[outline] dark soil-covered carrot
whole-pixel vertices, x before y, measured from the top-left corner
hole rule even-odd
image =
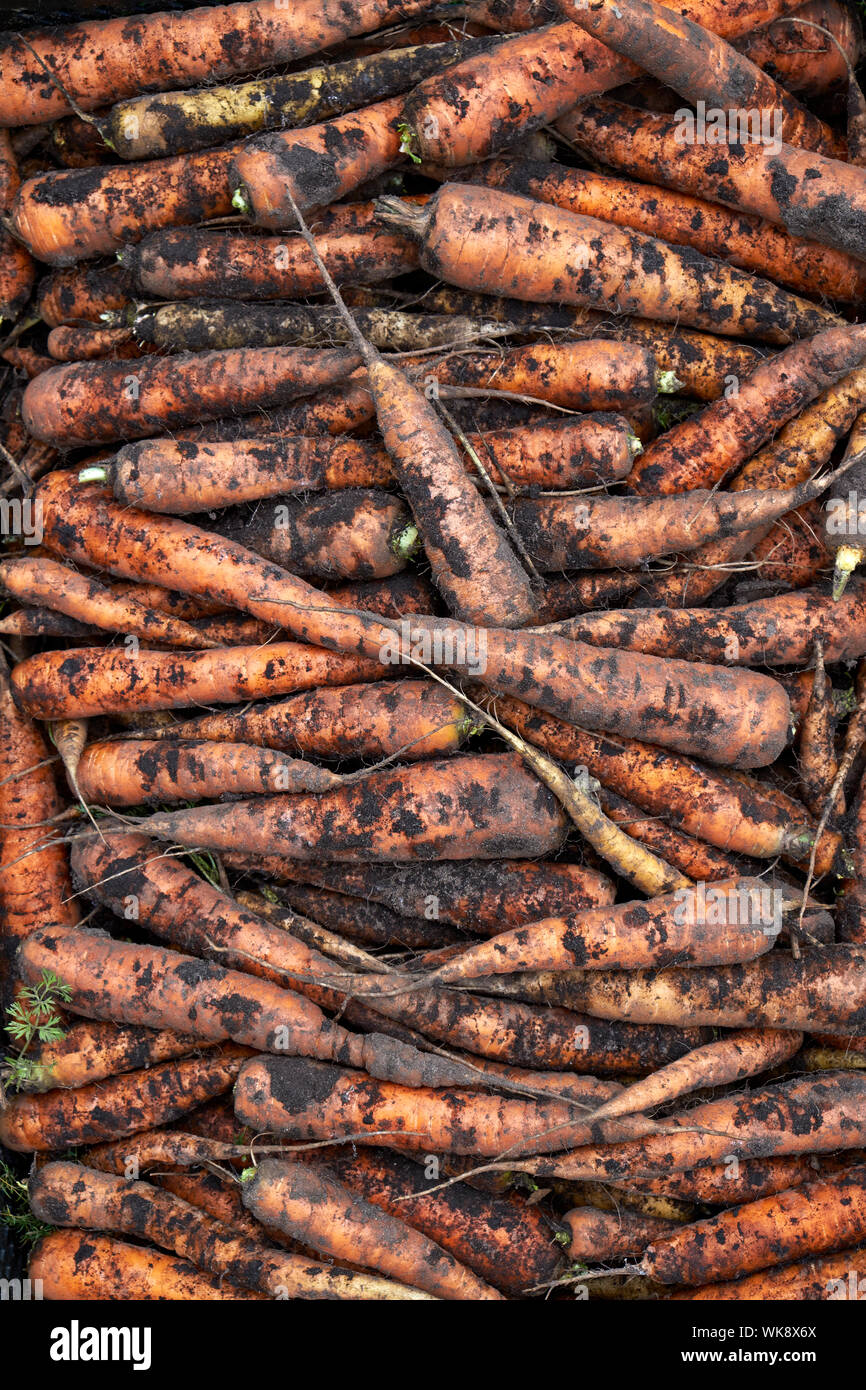
[[[234,153],[230,176],[233,206],[260,225],[273,230],[297,225],[292,200],[300,210],[325,207],[357,189],[360,185],[382,173],[400,160],[402,139],[399,129],[404,99],[398,96],[371,105],[359,111],[296,131],[277,131],[245,141]]]
[[[704,542],[713,541],[769,525],[817,496],[824,483],[809,481],[792,488],[724,492],[700,488],[672,497],[554,497],[517,499],[512,509],[513,521],[535,565],[544,570],[598,569],[619,566],[625,569],[638,567],[654,556],[676,550],[688,552]]]
[[[172,352],[251,347],[296,346],[333,346],[348,342],[348,331],[343,320],[317,306],[251,303],[229,300],[208,302],[179,303],[141,309],[135,316],[134,326],[108,331],[126,335],[135,344],[134,355],[141,355],[141,343]],[[361,332],[374,347],[391,352],[415,352],[474,343],[480,338],[502,336],[503,330],[495,324],[475,323],[469,319],[451,319],[444,316],[408,313],[397,309],[374,308],[356,310],[353,316]],[[54,356],[54,340],[54,334],[48,348]]]
[[[461,41],[401,46],[330,64],[228,87],[216,86],[140,97],[114,105],[103,126],[116,152],[124,159],[137,160],[181,153],[259,134],[264,131],[309,125],[413,88],[425,78],[491,46],[493,40],[468,37]]]
[[[113,593],[103,584],[49,558],[22,558],[0,561],[0,586],[15,598],[56,610],[86,625],[129,634],[170,646],[197,648],[211,645],[195,628],[181,619],[154,611],[130,596],[123,597]]]
[[[702,1285],[740,1278],[756,1271],[859,1244],[866,1236],[866,1169],[855,1167],[829,1178],[816,1180],[748,1204],[734,1207],[654,1241],[644,1253],[642,1266],[653,1279],[666,1284]]]
[[[439,984],[527,970],[630,970],[675,964],[679,966],[713,966],[751,959],[771,949],[778,931],[761,879],[739,879],[690,890],[684,889],[653,899],[650,903],[634,902],[587,910],[564,917],[543,919],[500,934],[485,943],[470,947],[435,971],[433,977]]]
[[[32,1067],[26,1090],[45,1091],[60,1087],[79,1087],[130,1071],[137,1071],[155,1064],[180,1058],[209,1046],[193,1036],[168,1030],[158,1031],[108,1022],[76,1021],[58,1042],[41,1044],[30,1049],[27,1055]]]
[[[866,206],[866,186],[861,168],[783,143],[777,154],[755,143],[712,145],[703,142],[685,143],[676,136],[683,126],[672,117],[645,112],[605,99],[582,102],[557,123],[558,130],[581,148],[591,148],[596,158],[629,175],[695,195],[761,217],[785,228],[791,235],[819,242],[856,258],[862,248]]]
[[[615,3],[596,3],[589,11],[575,0],[565,0],[560,9],[584,29],[635,62],[677,92],[691,104],[703,99],[711,109],[739,108],[750,115],[744,126],[748,138],[755,137],[756,127],[769,144],[768,138],[836,158],[844,158],[844,145],[830,127],[797,102],[767,74],[727,42],[687,16],[678,16],[655,0],[631,0],[627,11],[617,16]]]
[[[296,755],[332,758],[362,758],[377,760],[400,753],[401,759],[418,759],[455,751],[471,727],[471,720],[458,699],[436,683],[424,680],[377,682],[331,689],[319,688],[276,704],[254,705],[240,711],[209,715],[164,728],[159,737],[258,745]]]
[[[788,1060],[798,1052],[803,1040],[802,1033],[795,1031],[755,1029],[732,1033],[713,1043],[709,1043],[630,1086],[623,1092],[603,1104],[594,1114],[595,1119],[651,1109],[690,1092],[730,1083],[775,1067]]]
[[[387,673],[380,664],[294,643],[276,643],[263,647],[236,647],[211,653],[180,653],[140,651],[136,657],[120,651],[89,648],[48,653],[15,667],[14,685],[23,705],[41,718],[85,717],[138,710],[179,708],[200,703],[235,702],[338,682],[346,684],[365,676],[373,680]]]
[[[45,920],[70,925],[78,920],[78,907],[71,894],[67,848],[50,823],[63,809],[52,766],[52,751],[39,729],[15,704],[4,661],[0,666],[0,821],[0,904],[3,919],[1,977],[7,977],[13,966],[12,954],[17,942]],[[2,978],[5,993],[7,978]]]
[[[394,477],[389,455],[374,441],[296,436],[276,443],[255,440],[194,445],[161,438],[124,446],[111,462],[109,475],[116,498],[128,504],[179,515],[275,495],[326,488],[386,486]],[[634,454],[634,437],[626,420],[618,416],[593,415],[573,421],[568,419],[525,429],[504,430],[468,436],[495,482],[504,474],[512,485],[575,488],[619,480],[630,470]]]
[[[290,235],[263,237],[235,229],[225,230],[170,227],[150,234],[137,245],[125,248],[121,254],[124,269],[140,291],[151,297],[172,300],[219,298],[246,300],[288,299],[321,292],[323,281],[304,241]],[[416,268],[417,254],[413,241],[374,224],[372,205],[349,226],[323,230],[317,234],[317,245],[325,265],[338,283],[374,284]],[[155,317],[150,330],[146,319],[143,325],[145,336],[157,336]]]
[[[842,1034],[862,1032],[866,1018],[866,987],[862,984],[866,948],[854,945],[832,945],[803,952],[799,960],[786,952],[772,952],[754,961],[707,970],[675,968],[659,972],[579,972],[539,977],[533,997],[609,1019],[736,1028],[778,1028],[810,1032],[832,1030]]]
[[[824,293],[831,299],[858,302],[866,289],[866,275],[855,257],[794,237],[764,219],[730,211],[713,202],[671,189],[648,186],[608,174],[554,164],[504,158],[489,162],[472,171],[471,180],[562,207],[568,211],[626,227],[676,245],[687,246],[705,256],[723,259],[746,271],[807,294]],[[796,337],[796,323],[808,324],[810,306],[792,299],[788,311],[795,315],[789,327]],[[780,323],[755,323],[751,335],[778,342],[772,335],[785,331]],[[774,290],[770,300],[780,312],[782,301]]]
[[[495,628],[478,629],[446,620],[423,617],[403,627],[338,607],[302,580],[259,559],[247,550],[176,519],[156,518],[112,502],[101,489],[82,486],[59,470],[39,485],[46,543],[70,559],[101,566],[117,576],[152,582],[237,608],[331,649],[363,652],[381,663],[409,665],[414,657],[478,677],[480,657],[487,685],[506,693],[513,692],[556,715],[676,747],[679,751],[736,766],[765,765],[777,756],[787,739],[790,710],[787,693],[767,677],[611,652],[605,659],[592,649],[553,638]],[[454,538],[454,555],[465,555],[467,496],[461,487],[458,507],[451,506],[451,492],[445,494],[448,534]],[[480,566],[468,591],[489,608],[483,581],[503,565]],[[409,407],[407,382],[389,378],[395,409]],[[515,619],[515,598],[523,590],[510,583],[504,602],[507,617]],[[405,423],[408,433],[401,446],[405,458],[418,421],[410,408]],[[441,520],[438,508],[424,505],[424,532]],[[448,450],[448,479],[461,462],[443,428]],[[429,502],[430,471],[426,466],[414,480]],[[437,437],[436,460],[444,459]],[[478,497],[487,522],[490,515]]]
[[[551,632],[606,648],[616,647],[697,661],[709,661],[748,665],[803,665],[813,658],[815,640],[823,639],[825,662],[856,659],[866,653],[866,585],[853,582],[837,602],[819,589],[802,590],[720,610],[707,608],[610,610],[606,613],[580,615],[550,627]]]
[[[272,1247],[262,1231],[257,1237],[246,1235],[207,1215],[178,1196],[140,1180],[107,1174],[78,1163],[54,1162],[41,1167],[31,1180],[30,1203],[41,1218],[58,1226],[119,1232],[168,1250],[226,1283],[227,1288],[238,1286],[280,1298],[355,1298],[388,1299],[417,1297],[412,1290],[389,1281],[362,1276]]]
[[[771,1269],[730,1282],[708,1285],[698,1289],[671,1294],[671,1300],[704,1301],[833,1301],[859,1298],[866,1272],[866,1249],[862,1246],[824,1259],[802,1261],[776,1269]]]
[[[778,342],[816,332],[831,321],[827,313],[745,272],[635,230],[494,187],[447,183],[422,207],[380,199],[384,224],[418,239],[421,266],[438,277],[463,288],[542,302],[564,302],[618,313],[635,314],[721,334],[768,337]]]
[[[211,353],[143,357],[133,364],[105,361],[66,364],[41,375],[26,389],[22,409],[26,428],[37,438],[66,447],[142,437],[234,411],[272,408],[345,378],[357,363],[357,357],[345,350],[271,349],[240,349]]]
[[[293,911],[362,945],[425,951],[453,944],[461,939],[455,929],[434,920],[403,917],[378,903],[301,883],[295,883],[279,894],[280,901],[286,903]]]
[[[95,642],[108,639],[107,633],[85,625],[46,608],[35,608],[24,606],[4,616],[0,621],[0,632],[5,636],[61,636],[80,641]]]
[[[382,580],[354,581],[345,584],[329,585],[326,591],[332,601],[344,606],[389,619],[402,618],[414,614],[422,615],[441,611],[441,604],[430,580],[413,569],[408,569]]]
[[[340,782],[339,776],[313,764],[241,743],[214,743],[203,740],[159,743],[146,740],[94,743],[86,749],[78,768],[78,789],[83,800],[99,805],[134,806],[179,801],[229,798],[233,796],[267,795],[277,791],[293,793],[324,791]]]
[[[739,386],[738,392],[714,403],[659,438],[636,461],[629,478],[630,485],[639,492],[670,493],[690,488],[711,487],[755,453],[777,430],[826,389],[858,367],[866,341],[866,334],[856,327],[829,328],[815,337],[791,346],[758,366]]]
[[[463,930],[487,936],[536,919],[613,902],[613,884],[601,873],[577,864],[512,860],[453,862],[420,866],[407,864],[372,867],[358,864],[296,864],[275,858],[261,859],[230,853],[225,856],[225,863],[238,869],[258,869],[283,882],[311,884],[359,899],[371,899],[407,919],[422,919],[450,924]]]
[[[825,669],[822,646],[819,642],[816,646],[814,679],[808,705],[798,732],[798,772],[802,799],[815,816],[820,816],[838,769],[838,764],[835,747],[835,716],[832,686]]]
[[[289,62],[394,22],[415,17],[428,7],[409,0],[365,0],[348,14],[330,0],[302,0],[288,16],[276,0],[217,6],[201,15],[164,13],[96,20],[32,35],[29,48],[14,34],[4,35],[3,62],[10,83],[0,110],[3,125],[37,124],[68,113],[70,107],[61,91],[47,80],[44,64],[48,64],[63,88],[85,109],[91,110],[148,89],[171,90],[200,81],[211,82]]]
[[[16,319],[29,300],[36,278],[36,267],[27,249],[4,228],[0,233],[0,318]],[[12,206],[20,183],[17,160],[8,129],[1,129],[0,134],[0,213],[7,214]]]
[[[398,496],[371,489],[349,488],[312,498],[284,497],[275,503],[261,501],[250,514],[243,508],[228,511],[213,524],[215,533],[243,545],[254,552],[291,571],[324,579],[358,579],[385,578],[401,570],[419,543],[417,530],[405,504]]]
[[[263,1299],[268,1295],[255,1293],[207,1274],[186,1261],[142,1245],[134,1245],[100,1234],[75,1230],[57,1230],[42,1238],[30,1258],[28,1273],[30,1280],[38,1280],[44,1298],[50,1301],[209,1301]]]
[[[175,1060],[72,1088],[56,1089],[37,1094],[19,1093],[11,1097],[0,1117],[0,1139],[7,1148],[24,1152],[52,1150],[113,1139],[181,1117],[196,1106],[230,1089],[248,1052],[246,1048],[228,1047],[201,1057]]]
[[[509,753],[441,759],[373,772],[356,783],[317,795],[273,796],[266,802],[241,802],[217,808],[201,807],[154,815],[142,823],[148,835],[204,847],[285,855],[292,858],[373,861],[526,857],[542,856],[560,847],[565,833],[565,815],[553,795],[526,769],[520,757]]]
[[[352,1260],[439,1298],[479,1301],[500,1299],[498,1292],[426,1235],[342,1185],[326,1167],[266,1159],[247,1174],[241,1190],[244,1203],[260,1223],[276,1227],[327,1257]]]
[[[562,1263],[562,1249],[554,1240],[555,1229],[548,1215],[515,1194],[501,1198],[480,1192],[463,1182],[429,1194],[425,1191],[430,1184],[423,1167],[397,1152],[365,1147],[355,1153],[328,1160],[328,1167],[345,1187],[422,1233],[505,1294],[519,1295],[527,1286],[554,1278]]]

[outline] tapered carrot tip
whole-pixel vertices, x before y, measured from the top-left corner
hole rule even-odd
[[[842,545],[836,553],[832,589],[832,596],[834,601],[840,599],[847,585],[848,580],[857,567],[864,560],[864,548]]]

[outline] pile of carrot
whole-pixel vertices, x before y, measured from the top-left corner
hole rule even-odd
[[[48,1300],[833,1300],[866,1274],[866,570],[866,105],[857,80],[862,28],[849,0],[471,1],[448,15],[427,0],[247,3],[150,14],[117,0],[114,18],[0,36],[0,1002],[0,1158],[21,1260]]]

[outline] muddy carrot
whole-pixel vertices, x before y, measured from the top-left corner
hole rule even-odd
[[[188,1262],[142,1245],[133,1245],[104,1235],[74,1230],[55,1230],[41,1240],[30,1258],[27,1275],[33,1280],[39,1280],[43,1298],[62,1301],[233,1301],[266,1297],[209,1275]]]

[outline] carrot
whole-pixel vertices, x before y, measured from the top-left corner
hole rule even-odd
[[[644,1253],[642,1269],[659,1283],[703,1285],[741,1277],[762,1269],[856,1245],[866,1237],[866,1168],[854,1167],[829,1179],[810,1182],[785,1192],[726,1210],[693,1225],[686,1226],[651,1244]]]
[[[0,619],[0,633],[9,636],[64,636],[81,641],[85,640],[90,641],[108,640],[107,635],[96,628],[91,628],[48,609],[24,607],[16,610]]]
[[[414,376],[423,376],[426,388],[436,385],[510,392],[575,410],[628,411],[653,401],[658,390],[672,389],[671,373],[657,370],[651,352],[637,343],[601,340],[560,344],[540,343],[499,353],[456,353],[443,359],[418,363]]]
[[[637,459],[628,482],[638,491],[667,493],[716,484],[733,468],[751,456],[772,434],[824,390],[853,370],[858,364],[866,338],[857,328],[830,328],[814,338],[792,346],[757,367],[735,394],[716,402],[660,438]]]
[[[311,499],[285,497],[275,504],[261,503],[250,516],[245,509],[230,509],[213,525],[214,532],[293,572],[331,579],[360,579],[383,578],[400,571],[418,546],[418,532],[402,499],[384,492],[350,488]]]
[[[644,812],[613,792],[599,787],[597,794],[599,804],[607,817],[636,841],[651,848],[659,858],[693,881],[715,882],[733,877],[742,867],[735,857],[710,847]]]
[[[822,645],[818,641],[815,653],[815,675],[808,706],[799,730],[798,741],[798,771],[802,798],[815,816],[820,816],[838,770],[838,763],[835,750],[835,717],[832,698],[832,687],[825,670]]]
[[[366,653],[381,662],[407,664],[415,652],[461,673],[478,676],[480,656],[487,684],[503,692],[515,692],[555,714],[646,738],[729,765],[762,765],[776,757],[788,737],[789,705],[785,690],[760,675],[696,667],[613,653],[606,659],[587,648],[529,634],[486,628],[483,653],[476,644],[477,630],[440,619],[422,618],[405,628],[328,604],[322,617],[322,596],[304,582],[254,557],[251,553],[178,520],[154,519],[109,501],[101,490],[70,486],[69,475],[57,471],[39,485],[46,542],[69,558],[100,565],[113,573],[200,595],[239,609],[328,647]],[[466,521],[463,507],[450,507],[450,519],[465,550]],[[277,602],[256,596],[278,587]],[[672,722],[667,710],[682,711],[682,718]],[[24,665],[27,680],[34,669]]]
[[[494,1300],[502,1295],[420,1232],[347,1189],[324,1168],[267,1160],[247,1172],[242,1188],[243,1202],[260,1222],[275,1226],[326,1256],[350,1259],[438,1297],[467,1300]]]
[[[194,648],[210,645],[188,622],[155,611],[136,601],[132,596],[123,598],[111,593],[104,585],[48,558],[0,560],[0,585],[11,595],[61,612],[85,624],[118,632],[130,633],[144,640],[151,639],[167,645]]]
[[[206,751],[205,741],[258,745],[288,753],[327,758],[362,758],[376,760],[400,753],[401,759],[416,759],[454,752],[472,728],[472,720],[458,700],[434,682],[416,680],[344,686],[334,690],[318,689],[276,704],[253,706],[241,711],[203,716],[162,730],[159,737],[201,740],[200,751]],[[331,774],[323,772],[321,785],[308,790],[324,790]]]
[[[421,951],[435,949],[455,943],[461,938],[454,929],[434,921],[403,917],[379,904],[303,884],[294,884],[277,896],[296,913],[338,933],[352,942],[367,946],[384,946]]]
[[[233,151],[229,181],[233,188],[232,205],[258,225],[271,229],[295,226],[295,209],[321,208],[340,199],[400,161],[402,137],[398,128],[404,100],[398,95],[363,109],[298,131],[278,131],[251,139]]]
[[[632,1177],[665,1175],[737,1159],[773,1157],[779,1155],[824,1153],[861,1144],[863,1133],[863,1097],[866,1092],[866,1076],[843,1072],[766,1085],[747,1093],[734,1093],[664,1118],[665,1131],[617,1143],[574,1148],[560,1156],[520,1159],[520,1170],[536,1175],[607,1181],[627,1185]],[[249,1071],[263,1064],[252,1058],[242,1070],[235,1090],[238,1100],[244,1092]]]
[[[402,109],[406,148],[416,158],[431,166],[463,165],[484,158],[514,144],[518,138],[553,121],[583,96],[613,88],[637,75],[637,69],[570,23],[560,23],[498,43],[491,51],[476,54],[441,75],[430,76],[407,97]]]
[[[456,861],[420,866],[405,864],[372,867],[360,864],[295,863],[277,859],[255,858],[230,852],[224,862],[235,868],[260,870],[280,882],[312,884],[354,898],[381,903],[403,917],[451,924],[466,931],[487,935],[543,917],[613,902],[613,886],[603,874],[576,864],[512,860],[494,861]]]
[[[71,1230],[57,1230],[42,1238],[29,1259],[28,1278],[39,1281],[44,1299],[64,1301],[233,1301],[266,1297],[208,1275],[188,1262],[141,1245],[134,1245],[103,1235]]]
[[[757,26],[764,26],[798,8],[795,0],[751,0],[748,4],[730,3],[726,0],[675,0],[670,8],[674,13],[688,17],[715,33],[732,40],[749,33]],[[550,17],[553,8],[544,0],[471,0],[468,10],[474,20],[494,30],[521,31],[534,28],[541,20]]]
[[[527,970],[629,970],[675,964],[712,966],[750,959],[769,950],[779,929],[763,900],[764,892],[761,880],[745,878],[720,884],[711,889],[683,889],[653,899],[651,903],[632,902],[539,921],[497,935],[489,942],[472,946],[434,972],[432,978],[439,984]]]
[[[863,1277],[866,1273],[866,1251],[861,1248],[846,1251],[841,1254],[821,1260],[807,1260],[777,1269],[773,1269],[728,1283],[718,1284],[671,1295],[671,1300],[745,1300],[758,1302],[773,1301],[828,1301],[862,1297]]]
[[[684,1094],[737,1081],[775,1067],[788,1060],[800,1050],[803,1034],[795,1031],[753,1029],[733,1033],[718,1042],[710,1043],[673,1062],[604,1103],[593,1113],[595,1119],[650,1110]]]
[[[727,852],[771,859],[784,854],[801,859],[811,845],[809,838],[810,825],[804,813],[798,821],[789,806],[780,806],[758,788],[745,786],[729,776],[653,746],[604,734],[594,734],[546,715],[512,699],[499,697],[495,706],[502,721],[557,760],[586,769],[593,778],[656,817],[662,816],[677,828]],[[835,850],[825,838],[820,845],[821,872],[826,872]],[[537,915],[563,915],[555,912]]]
[[[382,198],[380,219],[388,226],[418,239],[420,264],[431,273],[465,289],[510,295],[518,299],[565,302],[620,313],[636,314],[729,335],[768,335],[777,342],[815,332],[832,320],[826,313],[739,270],[671,246],[654,236],[627,228],[618,228],[605,221],[493,187],[447,183],[422,208]]]
[[[822,393],[740,468],[728,484],[731,490],[795,485],[812,475],[829,460],[837,444],[845,437],[866,397],[866,370],[859,367]],[[701,548],[683,574],[677,570],[672,576],[653,580],[648,591],[656,601],[671,606],[699,603],[723,583],[729,572],[727,567],[747,555],[751,546],[760,542],[761,532],[755,531]],[[774,544],[779,538],[774,531]]]
[[[601,1211],[589,1206],[582,1206],[565,1213],[561,1220],[569,1233],[569,1242],[565,1249],[571,1259],[580,1263],[596,1264],[641,1255],[652,1240],[666,1237],[674,1224],[661,1218],[621,1210],[614,1212]]]
[[[487,1095],[479,1091],[416,1089],[377,1081],[366,1074],[307,1059],[265,1057],[249,1061],[239,1076],[235,1092],[235,1113],[239,1120],[260,1132],[269,1132],[295,1140],[343,1139],[360,1135],[379,1144],[422,1153],[445,1152],[492,1155],[508,1149],[515,1154],[547,1153],[586,1136],[588,1121],[567,1102],[551,1099],[528,1100]],[[255,1213],[269,1224],[282,1225],[272,1208]],[[514,1166],[522,1168],[525,1160],[514,1158]]]
[[[172,227],[151,233],[136,245],[124,248],[120,256],[126,273],[143,293],[163,299],[182,300],[204,297],[257,300],[282,299],[318,293],[324,282],[303,240],[289,235],[261,237],[235,229],[223,230]],[[338,283],[376,283],[416,268],[418,256],[413,243],[407,238],[385,230],[374,223],[372,205],[360,206],[354,225],[344,228],[339,226],[317,233],[317,243],[323,260]]]
[[[203,740],[172,744],[149,741],[94,743],[85,751],[78,769],[78,786],[82,799],[99,805],[134,806],[179,801],[268,794],[276,790],[295,793],[323,791],[339,783],[337,775],[309,763],[238,743],[214,744]]]
[[[44,968],[35,962],[50,958],[59,975],[71,984],[73,1010],[86,1016],[191,1032],[210,1042],[230,1038],[263,1050],[305,1049],[319,1056],[336,1057],[420,1085],[432,1078],[446,1085],[475,1078],[466,1065],[430,1055],[383,1034],[355,1035],[326,1017],[313,1001],[262,979],[163,948],[133,945],[79,929],[42,927],[18,951],[23,978]],[[13,1112],[7,1110],[0,1133],[9,1148],[20,1136],[30,1142],[34,1124],[23,1134],[30,1112],[13,1126]],[[307,948],[280,932],[294,956],[316,961]],[[114,1113],[109,1123],[132,1126],[108,1133],[126,1133],[145,1127]],[[42,1097],[23,1096],[13,1103],[19,1108],[51,1105]],[[79,1110],[86,1092],[105,1093],[102,1084],[62,1095],[76,1097]],[[39,1115],[38,1136],[52,1134],[45,1114]],[[129,1089],[132,1084],[128,1076],[113,1083]],[[171,1105],[178,1104],[176,1085],[171,1088]],[[205,1061],[194,1063],[201,1071]],[[62,1147],[60,1141],[45,1146]],[[158,1067],[147,1075],[158,1076]],[[67,1110],[74,1103],[64,1099]]]
[[[54,779],[50,749],[36,725],[15,705],[5,663],[0,662],[0,853],[0,904],[3,920],[1,975],[7,975],[13,963],[11,956],[17,942],[45,920],[72,926],[78,919],[77,903],[72,899],[66,848],[50,823],[64,809]]]
[[[816,638],[825,638],[824,658],[828,663],[856,658],[866,653],[866,586],[859,582],[851,586],[837,603],[818,589],[809,589],[718,610],[714,609],[626,609],[579,616],[551,626],[550,632],[603,647],[622,646],[627,650],[657,653],[688,660],[768,665],[798,665],[812,660]]]
[[[208,1046],[191,1035],[167,1030],[157,1031],[103,1022],[78,1021],[72,1024],[59,1041],[31,1048],[27,1055],[32,1065],[26,1090],[47,1091],[60,1087],[79,1087],[131,1071],[138,1072],[157,1063],[175,1060]]]
[[[132,166],[102,165],[97,167],[41,173],[25,181],[17,193],[9,225],[35,257],[56,266],[72,266],[76,261],[113,253],[158,227],[190,223],[231,214],[231,161],[239,145]]]
[[[70,362],[108,358],[130,360],[143,356],[144,352],[135,341],[133,330],[125,327],[117,328],[111,327],[99,328],[91,326],[62,326],[51,330],[47,341],[48,353],[55,361]]]
[[[837,599],[844,590],[849,576],[863,560],[866,549],[861,540],[865,527],[861,514],[861,497],[866,476],[861,456],[866,446],[866,411],[862,411],[853,423],[844,458],[857,458],[845,481],[832,485],[825,502],[825,513],[822,527],[823,537],[833,556],[834,562],[833,594]]]
[[[372,680],[387,673],[379,663],[286,641],[265,646],[239,646],[212,652],[172,653],[140,650],[138,655],[97,648],[65,649],[30,658],[16,666],[13,676],[14,689],[25,708],[40,718],[86,717],[130,710],[167,709],[222,701],[233,702],[336,683],[348,683],[366,677]]]
[[[438,606],[437,595],[428,578],[408,569],[382,580],[357,581],[329,586],[326,592],[333,603],[385,618],[401,618],[413,614],[425,614],[436,611]]]
[[[237,1286],[279,1298],[343,1298],[412,1299],[420,1296],[406,1286],[357,1274],[269,1246],[262,1236],[245,1235],[206,1215],[186,1201],[147,1182],[100,1173],[78,1163],[52,1162],[39,1169],[29,1186],[32,1211],[56,1225],[117,1232],[161,1246],[230,1288]]]
[[[254,135],[267,130],[282,130],[308,125],[366,105],[372,96],[378,101],[414,87],[425,78],[491,46],[493,39],[468,37],[460,41],[402,46],[362,55],[340,63],[314,67],[276,77],[255,80],[236,86],[211,86],[189,91],[142,96],[116,104],[101,124],[111,144],[121,158],[133,160],[176,154]]]
[[[735,46],[790,91],[816,97],[845,82],[849,69],[857,66],[862,49],[862,31],[854,11],[834,0],[811,0],[788,16],[759,27],[737,40]]]
[[[129,274],[117,260],[108,264],[78,264],[66,269],[58,269],[44,276],[39,285],[36,297],[36,307],[44,323],[51,327],[70,324],[99,322],[103,313],[128,311],[133,307]]]
[[[43,1151],[112,1139],[179,1118],[192,1108],[230,1089],[248,1049],[228,1047],[220,1053],[162,1063],[145,1069],[114,1076],[70,1089],[51,1090],[38,1094],[18,1093],[11,1098],[0,1116],[0,1141],[9,1149],[22,1152]]]
[[[424,1169],[401,1153],[367,1147],[328,1160],[328,1166],[342,1185],[380,1209],[417,1230],[504,1294],[518,1295],[528,1285],[553,1278],[562,1261],[562,1249],[554,1241],[554,1226],[546,1215],[517,1196],[497,1197],[482,1193],[462,1183],[428,1194]]]
[[[591,146],[596,158],[631,176],[662,184],[766,219],[785,228],[792,236],[818,242],[855,257],[862,246],[866,199],[861,169],[782,142],[779,152],[768,155],[766,148],[752,143],[719,145],[685,142],[676,135],[684,126],[673,118],[640,111],[605,99],[583,102],[556,123],[558,131],[582,148]]]
[[[4,229],[0,231],[0,322],[3,318],[16,319],[29,300],[36,279],[36,268],[28,251]],[[16,157],[8,130],[0,129],[0,213],[7,214],[11,208],[20,183]]]
[[[0,122],[5,125],[36,124],[66,114],[71,108],[63,94],[46,79],[44,63],[79,105],[89,110],[151,88],[170,90],[201,80],[209,82],[295,60],[347,39],[423,12],[427,6],[408,0],[365,0],[348,15],[328,1],[324,4],[301,0],[289,17],[276,0],[217,6],[201,14],[160,13],[106,20],[100,19],[67,28],[32,34],[29,48],[15,34],[6,35],[2,50],[9,86],[0,106]]]
[[[327,488],[384,486],[393,480],[393,467],[385,451],[375,441],[284,436],[278,444],[251,440],[234,443],[182,444],[169,439],[149,440],[121,447],[106,472],[116,498],[128,504],[177,515],[287,493]],[[505,430],[467,436],[496,482],[504,474],[513,485],[577,488],[620,479],[629,471],[634,454],[634,438],[627,422],[620,416],[594,415],[526,429]]]
[[[717,203],[666,188],[653,187],[604,173],[502,157],[471,170],[471,181],[561,207],[570,212],[608,222],[730,262],[739,268],[806,294],[824,293],[830,298],[858,303],[864,293],[864,271],[856,258],[791,235],[765,219],[731,212]],[[769,297],[781,319],[759,322],[760,310],[755,308],[752,335],[780,342],[784,319],[783,299],[775,289]],[[787,307],[792,332],[798,323],[806,325],[811,307],[791,297]]]
[[[775,150],[784,139],[789,145],[844,159],[844,147],[830,127],[802,106],[761,69],[723,39],[690,18],[677,16],[656,0],[630,0],[627,10],[617,15],[615,3],[600,0],[588,10],[576,0],[562,0],[561,11],[595,37],[610,44],[614,51],[631,59],[681,95],[690,105],[702,100],[712,109],[738,108],[749,113],[745,125],[745,140],[760,139]],[[739,123],[735,139],[744,139],[744,125]],[[752,111],[760,112],[757,126]]]
[[[441,858],[456,859],[542,856],[560,847],[565,835],[564,814],[552,794],[525,769],[521,758],[512,754],[493,754],[434,760],[370,773],[359,782],[315,795],[271,796],[266,803],[242,802],[216,808],[200,807],[153,815],[140,824],[144,832],[154,837],[215,849],[243,849],[258,853],[275,853],[294,858],[381,861]]]
[[[235,347],[328,346],[345,343],[349,337],[344,323],[332,313],[311,306],[238,303],[232,300],[212,303],[180,303],[138,310],[132,327],[113,331],[136,340],[134,355],[142,355],[137,343],[148,344],[170,351],[222,349]],[[474,343],[480,338],[502,336],[503,329],[492,323],[475,323],[469,319],[449,319],[444,316],[416,314],[382,308],[355,311],[354,318],[365,337],[379,349],[395,352],[415,352]]]
[[[158,356],[143,357],[133,364],[105,361],[66,364],[41,375],[24,391],[23,414],[26,427],[36,438],[70,447],[148,435],[241,408],[267,409],[342,379],[358,360],[343,350],[312,351],[304,349],[278,348],[274,349],[241,349],[166,358]]]
[[[582,1010],[601,1017],[647,1023],[688,1024],[735,1028],[778,1028],[810,1032],[831,1029],[844,1034],[862,1031],[866,1017],[866,1004],[859,976],[865,957],[863,948],[852,945],[833,945],[805,951],[799,960],[784,952],[774,952],[751,962],[706,970],[692,969],[622,973],[589,972],[547,977],[532,993],[537,998],[543,993],[546,1002]]]
[[[835,486],[833,473],[825,480],[807,481],[793,488],[725,492],[696,488],[675,497],[549,497],[516,500],[512,512],[515,525],[533,562],[542,570],[595,569],[613,566],[633,569],[653,557],[674,550],[689,551],[701,544],[772,523],[816,496],[826,485]]]
[[[298,1251],[297,1244],[275,1229],[262,1227],[243,1207],[239,1186],[235,1181],[220,1178],[216,1174],[207,1172],[193,1173],[181,1170],[173,1173],[151,1174],[150,1181],[160,1188],[178,1197],[234,1231],[260,1242],[264,1239],[271,1245],[279,1245],[288,1250]],[[86,1156],[87,1165],[92,1166],[91,1158],[92,1150]]]

